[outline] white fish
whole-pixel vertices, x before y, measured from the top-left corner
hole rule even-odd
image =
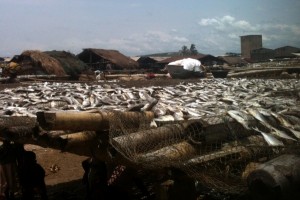
[[[142,91],[139,91],[139,94],[138,92],[140,99],[145,100],[147,101],[148,97],[147,99],[148,96],[146,96],[146,92]]]
[[[153,128],[157,128],[158,127],[155,121],[156,120],[152,120],[150,124],[150,127]]]
[[[271,130],[275,131],[271,133],[273,133],[278,136],[282,138],[283,138],[296,141],[295,139],[289,136],[284,132],[280,130],[277,129],[269,124],[263,115],[257,110],[249,108],[245,109],[247,110],[249,114],[250,114],[255,118],[262,124]]]
[[[283,126],[288,128],[299,140],[300,138],[300,131],[294,130],[294,126],[289,122],[280,115],[282,114],[277,114],[273,112],[271,112],[271,113]]]
[[[87,97],[83,100],[82,105],[83,108],[90,106],[91,104],[90,99],[91,98]]]
[[[141,107],[141,111],[150,111],[158,102],[158,100],[154,99],[153,100],[153,101],[146,103],[142,109]]]
[[[254,130],[260,133],[261,133],[265,140],[269,145],[270,146],[284,146],[283,142],[272,136],[272,135],[259,130],[256,126],[255,128],[251,128]]]
[[[73,102],[71,98],[66,96],[62,96],[61,99],[65,101],[70,105],[74,104],[73,103]]]
[[[81,107],[81,103],[76,99],[72,96],[70,96],[71,101],[72,99],[72,104],[74,104],[78,106],[80,105]]]
[[[155,107],[151,110],[154,112],[155,116],[161,116],[166,115],[167,110],[163,107],[161,106],[153,106]]]
[[[126,92],[125,94],[128,100],[129,99],[137,99],[137,97],[131,92]]]
[[[230,110],[226,112],[228,113],[227,114],[238,122],[245,128],[249,130],[250,130],[249,124],[248,121],[243,118],[241,113],[238,111],[234,110]]]
[[[184,116],[182,112],[179,110],[177,111],[175,111],[173,115],[174,119],[177,121],[184,120],[183,116]]]
[[[193,117],[198,117],[203,116],[201,114],[197,112],[198,111],[192,108],[185,108],[185,111],[190,115]]]
[[[154,119],[154,120],[159,122],[160,121],[174,121],[175,120],[173,116],[171,115],[163,115],[165,116],[161,116],[159,117]]]

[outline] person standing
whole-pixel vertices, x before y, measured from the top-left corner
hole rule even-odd
[[[17,169],[16,154],[14,150],[14,148],[10,141],[4,139],[3,143],[0,148],[0,199],[4,199],[9,200],[14,199],[14,193],[17,192],[18,188],[17,179]]]
[[[36,159],[36,155],[34,152],[30,151],[24,151],[19,164],[19,172],[20,182],[22,189],[22,198],[25,200],[31,200],[35,198],[35,196],[39,196],[41,200],[46,200],[48,199],[45,181],[44,182],[45,175],[45,171],[42,167],[42,166],[38,164]]]

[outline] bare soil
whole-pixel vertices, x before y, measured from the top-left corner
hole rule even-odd
[[[25,150],[30,150],[36,153],[38,162],[44,169],[46,173],[45,182],[46,182],[49,198],[49,200],[53,199],[84,199],[85,192],[83,184],[81,180],[84,172],[81,163],[86,157],[73,154],[49,148],[43,148],[39,146],[33,145],[25,145]]]

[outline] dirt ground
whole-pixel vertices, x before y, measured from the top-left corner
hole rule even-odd
[[[33,145],[25,145],[25,150],[30,150],[36,153],[38,162],[44,169],[46,173],[45,182],[46,182],[49,198],[49,200],[53,199],[65,199],[69,200],[74,199],[84,199],[85,192],[84,187],[81,180],[83,175],[83,169],[81,163],[86,157],[59,151],[49,148],[43,148],[39,146]]]

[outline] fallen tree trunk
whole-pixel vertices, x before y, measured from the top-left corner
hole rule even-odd
[[[81,131],[79,130],[93,131],[104,130],[109,129],[109,124],[110,120],[114,117],[114,112],[97,112],[93,113],[89,112],[67,111],[61,111],[57,112],[37,112],[37,120],[39,124],[43,129],[48,130],[64,130]],[[129,119],[135,121],[143,119],[150,122],[153,119],[154,115],[152,112],[125,112],[121,114],[125,119]]]

